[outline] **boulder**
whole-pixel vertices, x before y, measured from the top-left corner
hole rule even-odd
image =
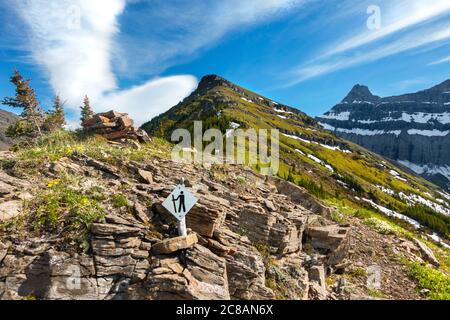
[[[151,215],[148,209],[143,205],[138,202],[135,202],[133,207],[136,218],[138,219],[145,224],[148,224],[150,221],[150,217]]]
[[[226,212],[230,205],[228,201],[210,194],[199,197],[199,201],[192,209],[186,217],[187,226],[200,235],[207,237],[212,237],[215,230],[221,226],[225,220]]]
[[[321,286],[323,290],[326,290],[326,284],[325,280],[326,278],[326,274],[324,265],[318,265],[320,266],[315,266],[311,267],[308,271],[310,281],[316,281]]]
[[[298,224],[295,224],[294,222],[275,212],[265,211],[263,208],[256,205],[246,205],[239,215],[239,228],[245,231],[251,241],[255,243],[267,243],[273,253],[277,253],[282,254],[295,252],[301,249],[301,243],[304,226],[301,222],[301,219],[297,219]],[[306,215],[302,221],[306,222]]]
[[[9,220],[18,216],[19,216],[22,211],[23,208],[22,201],[16,200],[10,200],[12,201],[8,201],[1,203],[0,204],[0,222],[4,221]]]
[[[142,183],[152,184],[153,182],[153,174],[150,172],[145,170],[139,169],[138,168],[137,172],[140,179]]]
[[[335,225],[331,225],[327,226],[311,226],[306,229],[306,235],[312,246],[314,248],[324,252],[327,256],[327,265],[332,266],[336,265],[343,261],[347,255],[349,244],[349,240],[350,228],[342,227]]]
[[[9,244],[5,244],[1,242],[0,243],[0,267],[1,265],[3,260],[6,256],[7,253],[10,246]]]
[[[155,254],[170,254],[182,250],[190,248],[198,242],[197,234],[193,233],[185,237],[178,237],[164,240],[153,245],[152,248],[152,252]]]
[[[414,239],[414,241],[417,245],[421,254],[423,259],[428,262],[435,266],[435,267],[439,268],[440,264],[438,260],[436,258],[433,252],[430,248],[420,241],[416,239]]]
[[[0,181],[0,196],[3,196],[12,193],[14,191],[14,187],[13,186],[2,181]]]
[[[315,281],[311,281],[309,285],[309,299],[314,300],[327,300],[328,294],[328,293],[319,283]]]
[[[227,269],[225,260],[217,256],[203,246],[197,244],[180,255],[171,255],[157,256],[152,259],[151,271],[147,279],[146,286],[147,290],[141,292],[139,298],[144,299],[166,300],[170,299],[185,300],[226,300],[230,299],[226,269]]]
[[[266,271],[263,259],[256,249],[246,237],[243,237],[225,228],[221,228],[214,232],[214,238],[224,246],[229,246],[231,242],[234,247],[234,251],[225,256],[229,290],[232,299],[238,299],[267,300],[276,298],[273,291],[265,286],[265,273]]]

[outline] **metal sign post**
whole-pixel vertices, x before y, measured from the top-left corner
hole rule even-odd
[[[169,196],[162,204],[178,221],[178,231],[180,236],[187,236],[186,217],[187,214],[194,206],[197,202],[199,200],[187,190],[184,184],[184,177],[182,183],[176,186],[174,190]]]

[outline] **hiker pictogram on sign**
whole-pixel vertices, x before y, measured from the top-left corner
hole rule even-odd
[[[162,205],[173,215],[179,220],[182,220],[197,202],[199,200],[187,190],[184,185],[178,185],[175,189],[163,203]]]
[[[185,213],[186,211],[185,200],[185,196],[183,191],[181,191],[179,196],[176,198],[173,196],[172,195],[173,199],[172,200],[174,204],[174,209],[176,213]],[[177,202],[179,203],[178,207],[178,211],[177,208]]]

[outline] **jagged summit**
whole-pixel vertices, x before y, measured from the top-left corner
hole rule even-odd
[[[381,99],[380,98],[380,97],[373,95],[368,87],[364,85],[356,84],[352,89],[348,95],[344,98],[343,102],[353,103],[355,101],[360,101],[375,102]]]
[[[203,76],[199,83],[197,90],[200,91],[205,91],[217,86],[228,86],[233,85],[231,82],[220,76],[215,74],[211,74]]]

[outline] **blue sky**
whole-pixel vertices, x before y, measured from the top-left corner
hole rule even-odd
[[[375,94],[386,96],[421,90],[450,78],[450,1],[446,0],[235,0],[189,0],[0,0],[0,97],[14,94],[8,79],[14,67],[32,79],[43,105],[47,106],[56,92],[66,100],[69,125],[77,126],[78,108],[84,94],[90,95],[96,111],[104,111],[112,108],[129,113],[139,124],[168,109],[189,94],[203,75],[214,73],[280,102],[296,107],[313,116],[324,113],[343,98],[355,83],[367,84]]]

